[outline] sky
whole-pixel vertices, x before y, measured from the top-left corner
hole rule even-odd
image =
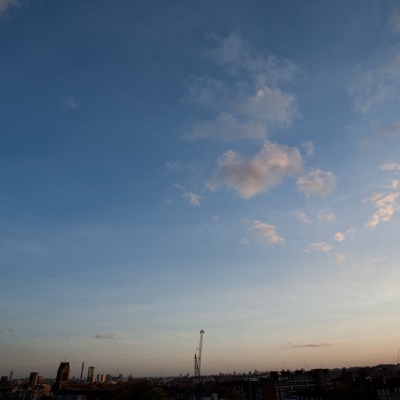
[[[327,368],[397,363],[400,346],[400,262],[400,5],[398,1],[352,0],[323,1],[307,0],[135,0],[0,0],[0,375],[28,376],[32,370],[53,378],[61,361],[70,361],[71,376],[80,376],[82,362],[101,373],[141,376],[165,376],[194,373],[193,359],[203,328],[202,374],[290,369]]]

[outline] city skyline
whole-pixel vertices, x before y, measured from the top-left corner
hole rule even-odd
[[[58,362],[67,358],[78,377],[82,361],[102,372],[138,376],[174,376],[193,372],[193,360],[201,329],[205,329],[202,368],[204,375],[225,371],[274,370],[396,363],[400,346],[399,293],[400,129],[400,4],[394,0],[383,2],[357,0],[328,2],[277,0],[243,2],[238,0],[135,1],[85,0],[80,2],[12,0],[0,0],[0,83],[1,87],[0,150],[1,154],[0,225],[0,375],[23,375],[40,368],[42,374],[50,376]]]

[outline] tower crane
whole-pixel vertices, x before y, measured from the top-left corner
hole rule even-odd
[[[194,356],[194,372],[195,378],[196,380],[200,380],[201,368],[201,359],[202,353],[203,339],[203,335],[205,332],[204,330],[200,330],[200,337],[199,346]]]

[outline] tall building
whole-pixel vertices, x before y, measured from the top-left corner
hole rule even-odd
[[[95,380],[95,376],[94,374],[95,368],[94,366],[90,366],[88,369],[87,383],[88,382],[89,382],[93,383]]]
[[[56,386],[57,388],[61,388],[67,386],[70,370],[69,362],[61,362],[57,372],[56,382]]]
[[[81,373],[80,378],[81,382],[83,378],[84,366],[84,362],[82,362]]]
[[[36,387],[38,383],[39,377],[39,373],[36,371],[30,373],[29,382],[29,387],[32,388]]]

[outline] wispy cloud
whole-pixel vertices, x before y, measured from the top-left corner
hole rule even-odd
[[[336,183],[336,178],[334,174],[330,172],[325,172],[319,169],[311,171],[305,175],[300,176],[297,180],[297,186],[298,190],[304,194],[308,199],[312,196],[326,196],[334,190]]]
[[[394,137],[400,136],[400,121],[395,121],[390,123],[384,124],[376,124],[373,129],[374,129],[374,134],[396,136]]]
[[[189,203],[194,206],[199,206],[201,205],[200,200],[203,196],[201,196],[191,192],[187,192],[183,194],[184,197],[188,199]]]
[[[219,160],[217,171],[213,178],[208,183],[208,187],[214,191],[219,185],[225,185],[238,191],[242,197],[248,199],[280,183],[284,177],[296,175],[301,171],[302,165],[302,161],[300,153],[297,149],[265,141],[264,145],[260,152],[255,156],[251,158],[246,158],[231,150],[226,152]]]
[[[297,218],[301,221],[306,224],[309,224],[310,222],[310,221],[306,215],[306,214],[300,211],[297,211],[296,214]]]
[[[298,345],[294,345],[290,343],[288,343],[288,347],[291,348],[315,348],[331,346],[331,344],[329,343],[316,343],[306,344]]]
[[[396,8],[398,9],[394,9],[390,17],[390,24],[393,32],[396,33],[400,33],[400,8]]]
[[[384,192],[373,194],[373,196],[368,200],[374,204],[376,211],[365,225],[369,228],[375,228],[379,223],[384,222],[389,222],[395,213],[400,211],[400,204],[398,201],[399,195],[400,197],[400,192],[394,192],[390,193]]]
[[[96,334],[94,337],[97,339],[105,339],[112,340],[114,339],[114,335],[112,334],[106,335],[102,335]]]
[[[275,226],[259,221],[254,221],[254,223],[252,227],[252,230],[268,244],[276,244],[284,241],[284,239],[277,234],[277,229]]]
[[[335,217],[336,216],[332,213],[331,212],[325,213],[321,211],[319,211],[317,215],[318,220],[325,222],[330,222],[334,221]]]
[[[298,67],[291,60],[281,59],[272,55],[265,55],[259,52],[238,34],[231,34],[225,38],[213,37],[215,45],[206,49],[205,54],[226,70],[230,74],[237,77],[243,73],[251,78],[255,85],[259,86],[263,86],[267,84],[276,85],[290,81],[298,71]]]
[[[314,145],[312,141],[306,141],[308,142],[303,142],[301,145],[301,147],[304,151],[306,157],[309,157],[313,155],[315,151],[315,149]]]
[[[345,254],[341,253],[332,253],[335,257],[337,263],[342,264],[346,261],[346,257],[347,258]]]
[[[293,62],[286,60],[281,60],[273,56],[266,56],[256,51],[244,40],[238,35],[233,34],[223,39],[214,37],[215,46],[206,50],[206,55],[214,61],[224,73],[230,75],[226,81],[209,77],[202,77],[192,76],[187,82],[188,94],[184,100],[213,108],[217,114],[212,118],[204,121],[199,121],[187,129],[186,137],[192,139],[203,139],[210,138],[228,141],[241,139],[264,140],[273,130],[287,128],[299,114],[296,99],[294,95],[283,90],[279,85],[291,79],[298,69]]]
[[[7,12],[13,9],[20,9],[21,7],[20,1],[18,0],[0,0],[0,17],[4,16],[8,13]]]
[[[68,109],[78,109],[80,106],[78,102],[72,97],[68,97],[64,102],[64,106]]]
[[[399,180],[392,180],[392,181],[389,185],[385,185],[384,187],[385,189],[389,189],[390,191],[390,189],[394,190],[398,189],[399,185]]]
[[[12,328],[7,328],[5,329],[0,329],[0,333],[3,332],[15,333],[15,330]]]
[[[398,173],[400,173],[400,164],[396,163],[387,163],[379,166],[380,169],[386,171],[392,171]]]
[[[353,100],[355,110],[362,113],[366,113],[374,105],[383,103],[398,97],[400,86],[400,75],[398,72],[400,69],[400,46],[396,46],[392,50],[390,54],[383,60],[380,66],[375,70],[362,71],[360,65],[355,71],[354,78],[349,86],[349,93]]]
[[[327,252],[332,250],[332,245],[329,244],[325,242],[312,242],[314,243],[309,243],[308,248],[306,251],[307,252]]]

